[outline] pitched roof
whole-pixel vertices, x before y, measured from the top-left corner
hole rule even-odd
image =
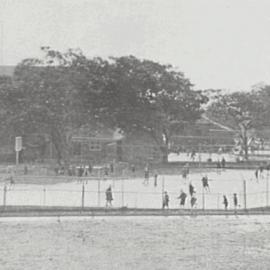
[[[202,119],[203,119],[209,123],[210,123],[224,130],[232,132],[235,132],[235,130],[233,130],[233,129],[229,127],[219,123],[209,118],[205,115],[202,115]]]

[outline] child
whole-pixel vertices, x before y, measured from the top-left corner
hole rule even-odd
[[[191,208],[193,208],[196,204],[197,199],[195,198],[197,197],[193,196],[191,198],[190,204],[191,202]]]
[[[147,165],[144,170],[144,182],[142,183],[147,184],[149,183],[149,169]]]
[[[233,201],[235,210],[235,212],[238,206],[238,200],[237,195],[235,192],[233,195]]]
[[[195,188],[194,187],[190,182],[189,187],[189,191],[191,198],[195,192]]]
[[[225,209],[226,211],[228,207],[228,200],[226,196],[224,194],[223,197],[223,202]]]
[[[156,172],[154,175],[154,187],[157,187],[157,182],[158,174]]]
[[[166,191],[164,192],[163,201],[162,208],[165,209],[165,207],[169,208],[169,196],[167,192]]]
[[[208,177],[206,176],[205,175],[202,179],[203,188],[209,192],[210,192],[209,184],[208,181]]]
[[[186,198],[187,196],[187,194],[181,190],[180,193],[179,197],[177,198],[180,199],[180,206],[183,207],[184,207]]]
[[[112,190],[111,186],[109,186],[106,191],[105,193],[106,197],[106,207],[111,206],[112,206],[112,201],[113,199],[112,194]]]

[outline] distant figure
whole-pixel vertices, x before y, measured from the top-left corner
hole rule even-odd
[[[78,169],[78,176],[81,177],[83,176],[84,169],[82,165],[80,165]]]
[[[221,155],[223,152],[223,148],[221,146],[218,150],[218,154]]]
[[[86,165],[84,165],[83,168],[83,176],[88,176],[89,172],[89,171]]]
[[[154,175],[154,187],[157,187],[157,182],[158,174],[156,172]]]
[[[226,196],[224,194],[223,196],[223,202],[225,210],[227,210],[228,206],[228,200]]]
[[[106,191],[105,193],[106,195],[106,207],[111,206],[112,206],[112,202],[113,198],[112,194],[112,190],[111,186],[109,186]]]
[[[191,154],[191,158],[194,162],[196,155],[196,154],[195,150],[192,150]]]
[[[194,187],[190,182],[189,187],[189,191],[191,198],[195,192],[195,188]]]
[[[224,157],[223,157],[221,161],[221,165],[223,169],[226,167],[226,161]]]
[[[190,201],[191,205],[191,209],[192,208],[196,205],[196,203],[197,200],[195,196],[192,196]]]
[[[237,209],[238,205],[238,200],[237,195],[235,192],[233,195],[233,200],[235,211]]]
[[[12,175],[10,173],[9,175],[6,179],[8,182],[9,180],[10,186],[11,186],[15,185],[15,181]]]
[[[71,164],[68,168],[68,176],[72,176],[73,175],[72,172],[72,167]]]
[[[165,190],[163,198],[162,209],[165,209],[166,207],[169,208],[169,196],[167,192]]]
[[[182,175],[183,178],[186,179],[189,173],[189,165],[190,164],[186,163],[183,168]]]
[[[112,163],[110,163],[110,173],[112,173],[113,175],[114,171],[114,164]]]
[[[263,176],[264,166],[262,165],[260,165],[258,171],[259,169],[260,175],[260,177],[263,178]]]
[[[258,171],[259,173],[258,169],[256,169],[254,175],[255,173],[255,177],[258,182]]]
[[[109,169],[107,165],[104,167],[104,175],[107,176],[109,175]]]
[[[183,169],[182,174],[182,178],[185,179],[186,179],[188,174],[187,173],[186,169]]]
[[[208,182],[208,178],[209,177],[205,176],[202,178],[202,182],[203,188],[209,192],[210,192],[209,183]]]
[[[26,164],[24,167],[24,175],[27,175],[28,173],[28,168]]]
[[[132,163],[131,168],[132,173],[135,173],[135,165],[133,164]]]
[[[218,160],[216,164],[217,169],[217,173],[220,174],[220,170],[222,166],[220,161]]]
[[[182,190],[181,189],[179,197],[177,198],[180,199],[180,206],[183,207],[184,207],[187,196],[187,194]]]
[[[91,175],[93,170],[93,168],[91,164],[92,163],[89,163],[88,168],[89,175]]]
[[[142,183],[147,184],[149,183],[149,168],[146,164],[144,171],[144,182]]]

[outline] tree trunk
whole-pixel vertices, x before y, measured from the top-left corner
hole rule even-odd
[[[116,158],[118,162],[124,161],[123,160],[123,152],[122,145],[122,141],[120,140],[121,141],[117,141],[116,146]]]
[[[249,156],[248,149],[249,148],[248,143],[247,131],[244,127],[243,129],[243,133],[242,131],[243,135],[242,133],[243,140],[243,144],[244,156],[245,160],[248,160]]]
[[[167,162],[168,164],[168,146],[166,145],[164,145],[160,147],[161,152],[162,156],[162,163],[166,164]]]
[[[52,139],[52,143],[54,144],[56,150],[57,156],[57,161],[59,165],[64,166],[66,173],[68,170],[68,168],[70,164],[71,153],[72,147],[71,142],[64,133],[62,136],[61,132],[60,132],[55,129],[51,134]]]

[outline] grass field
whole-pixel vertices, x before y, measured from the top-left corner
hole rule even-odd
[[[177,269],[193,270],[198,269],[216,270],[221,269],[266,270],[270,269],[270,217],[266,216],[238,217],[213,217],[175,217],[171,218],[159,217],[124,218],[119,217],[105,218],[54,218],[2,218],[0,222],[0,259],[1,269],[16,270],[24,269],[33,270],[39,269],[44,270],[54,269],[61,270],[77,270],[88,269],[103,270],[156,269],[160,270]]]

